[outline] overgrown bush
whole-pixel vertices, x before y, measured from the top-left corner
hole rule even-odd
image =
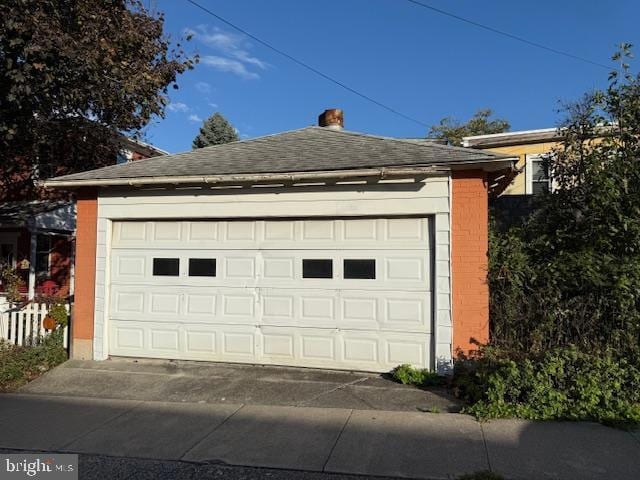
[[[505,231],[493,225],[490,241],[489,269],[491,333],[492,343],[513,350],[539,352],[552,348],[574,345],[583,350],[610,349],[629,360],[640,358],[640,77],[631,75],[624,62],[619,72],[612,72],[610,87],[605,91],[588,94],[581,103],[568,107],[568,117],[562,126],[563,143],[546,159],[556,188],[552,193],[541,195],[535,210],[522,225]],[[630,53],[628,44],[614,58],[623,62]]]
[[[444,379],[434,372],[427,369],[417,369],[408,364],[403,364],[393,369],[392,374],[393,379],[403,384],[408,384],[418,386],[430,386],[441,385],[444,383]]]
[[[11,391],[63,362],[67,359],[67,353],[63,345],[63,329],[58,329],[30,346],[17,346],[0,340],[0,391]]]
[[[456,364],[454,374],[454,384],[458,394],[471,404],[464,411],[482,419],[511,417],[546,420],[558,419],[571,420],[591,420],[604,423],[631,424],[640,422],[640,369],[632,364],[609,351],[590,353],[583,352],[575,347],[557,348],[535,355],[503,350],[493,347],[485,347],[476,358],[463,360]]]

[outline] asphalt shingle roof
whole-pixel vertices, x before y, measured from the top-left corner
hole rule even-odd
[[[122,179],[154,177],[204,176],[345,170],[380,167],[434,165],[504,160],[508,157],[484,151],[429,143],[375,136],[320,127],[308,127],[302,129],[220,145],[213,146],[177,154],[161,156],[54,178],[52,184],[56,181]]]

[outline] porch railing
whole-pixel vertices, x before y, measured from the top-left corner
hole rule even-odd
[[[14,307],[3,298],[0,298],[0,338],[10,343],[17,345],[32,345],[39,339],[51,333],[43,327],[43,321],[48,312],[48,305],[43,303],[29,303],[25,306],[19,307]],[[68,336],[69,338],[68,326],[65,326],[63,334],[64,347],[68,349]],[[69,311],[69,305],[66,305],[67,311]]]

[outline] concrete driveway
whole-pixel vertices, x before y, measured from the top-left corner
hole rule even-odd
[[[399,384],[378,374],[293,368],[177,361],[114,359],[101,362],[71,360],[22,388],[19,393],[46,395],[89,397],[142,401],[287,406],[421,412],[458,412],[461,405],[445,388],[436,388],[425,390]]]

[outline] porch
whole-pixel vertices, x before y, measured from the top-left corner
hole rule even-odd
[[[33,300],[39,297],[67,297],[73,295],[73,266],[75,223],[75,206],[72,202],[60,201],[32,201],[28,202],[13,202],[0,204],[0,264],[12,268],[22,281],[18,290],[25,300]],[[7,292],[0,278],[0,297]]]

